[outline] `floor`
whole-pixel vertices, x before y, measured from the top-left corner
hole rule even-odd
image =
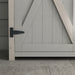
[[[0,75],[75,75],[75,58],[16,58],[16,61],[10,62],[8,60],[8,55],[7,57],[8,53],[6,51],[4,52],[1,51],[0,54]]]

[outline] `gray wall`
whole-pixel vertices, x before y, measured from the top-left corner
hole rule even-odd
[[[8,40],[7,35],[8,37],[7,33],[8,35],[8,0],[0,0],[0,50],[7,50],[8,48]]]

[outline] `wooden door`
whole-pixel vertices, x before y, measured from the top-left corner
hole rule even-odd
[[[17,30],[24,31],[25,33],[20,35],[16,35],[14,36],[15,38],[15,43],[14,41],[15,48],[14,46],[15,52],[15,56],[18,57],[29,57],[40,56],[38,57],[43,56],[41,57],[50,56],[64,56],[63,51],[64,53],[67,52],[71,52],[73,50],[73,46],[71,41],[65,28],[62,21],[54,4],[53,0],[14,0],[14,26],[15,24],[14,29]],[[65,8],[72,23],[73,23],[73,0],[62,0],[62,2]],[[53,52],[56,53],[54,52],[58,53],[54,55],[54,54],[52,55]]]

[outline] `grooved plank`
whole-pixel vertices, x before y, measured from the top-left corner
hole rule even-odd
[[[60,16],[63,22],[69,36],[73,44],[73,26],[68,16],[67,12],[66,12],[62,3],[61,0],[53,0],[57,9]]]
[[[8,37],[0,37],[0,51],[1,49],[4,50],[8,50]]]
[[[35,16],[36,16],[40,3],[41,5],[42,0],[34,0],[31,6],[31,8],[30,8],[25,20],[24,21],[23,26],[21,26],[23,31],[25,32],[25,35],[21,38],[24,39],[20,42],[24,43],[24,40],[28,33],[29,33],[30,29],[33,25],[32,23],[35,21],[33,21]]]
[[[53,4],[52,0],[43,0],[43,43],[51,43],[52,45],[53,37],[53,13],[52,8],[53,10]]]
[[[26,35],[28,31],[30,27],[35,14],[37,10],[39,5],[41,2],[41,0],[34,0],[30,10],[28,13],[28,14],[23,24],[23,28],[25,29],[23,29],[26,33],[25,33]]]
[[[0,0],[0,2],[8,2],[8,0]]]
[[[0,36],[3,36],[8,35],[8,20],[0,20]]]
[[[69,17],[72,23],[73,23],[73,0],[61,0],[65,8],[65,10],[66,10]]]
[[[43,33],[42,28],[43,28],[42,25],[42,0],[41,1],[41,2],[37,10],[36,16],[34,17],[32,25],[33,25],[32,28],[33,26],[32,30],[33,28],[33,33],[32,31],[33,35],[32,33],[33,37],[33,43],[42,43],[43,39],[42,38],[42,31]]]
[[[62,24],[60,18],[56,9],[54,5],[53,6],[53,44],[62,44]]]
[[[0,19],[8,19],[8,4],[6,3],[0,3]]]

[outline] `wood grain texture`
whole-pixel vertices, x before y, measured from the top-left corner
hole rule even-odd
[[[32,22],[32,26],[33,24],[32,29],[32,31],[33,35],[32,33],[33,38],[32,39],[34,40],[31,42],[36,44],[37,43],[42,43],[43,40],[42,35],[43,30],[41,29],[43,29],[42,18],[42,0],[39,4],[37,11]]]
[[[13,27],[14,29],[14,0],[9,0],[9,5],[8,3],[9,7],[9,25],[8,29],[9,35],[9,60],[12,60],[10,61],[15,60],[15,56],[14,45],[14,37],[11,38],[10,35],[10,27]]]
[[[32,21],[37,10],[39,5],[41,2],[41,0],[34,0],[30,9],[27,16],[25,22],[24,20],[23,27],[26,34],[27,34],[28,31],[31,26]]]
[[[53,0],[57,9],[60,16],[62,20],[67,31],[70,38],[73,44],[73,26],[67,14],[67,12],[66,12],[62,3],[60,0]]]
[[[42,5],[43,3],[42,11],[43,9],[43,23],[42,30],[43,28],[42,32],[43,38],[43,43],[53,43],[53,13],[52,9],[53,11],[52,0],[43,0]]]
[[[15,48],[16,52],[18,50],[24,50],[25,46],[27,48],[29,44],[39,44],[37,45],[42,44],[39,46],[42,46],[44,44],[50,44],[48,45],[53,44],[53,45],[58,44],[63,44],[61,45],[66,44],[71,44],[68,36],[62,22],[56,9],[52,0],[43,0],[43,1],[41,0],[38,6],[36,6],[37,8],[34,16],[34,14],[32,15],[33,19],[29,18],[28,22],[31,21],[30,24],[31,25],[27,25],[25,26],[24,24],[22,27],[22,22],[25,16],[26,16],[26,12],[28,15],[27,11],[31,5],[32,1],[28,0],[29,1],[24,0],[20,1],[21,0],[15,0],[15,29],[22,30],[23,32],[23,30],[27,32],[26,30],[25,30],[27,26],[28,29],[28,33],[27,33],[20,35],[15,35]],[[25,23],[28,16],[27,16],[24,22]],[[73,13],[70,13],[70,17],[71,15]],[[66,7],[68,4],[65,5],[65,6]],[[72,9],[72,5],[71,3],[71,7]],[[31,10],[30,8],[29,12]],[[34,13],[33,10],[32,13]],[[31,48],[30,45],[29,48]],[[18,5],[17,3],[18,1]],[[69,2],[70,4],[70,1]]]
[[[62,29],[63,25],[61,21],[58,13],[53,3],[53,44],[62,44],[62,40],[63,36],[62,33]],[[64,38],[65,38],[65,37],[64,36]]]
[[[40,0],[40,2],[37,0],[37,2],[34,6],[35,6],[34,9],[31,7],[31,9],[29,9],[30,6],[32,1],[28,0],[15,0],[15,29],[22,30],[23,32],[23,30],[27,33],[20,35],[15,35],[15,52],[16,52],[15,56],[22,56],[20,57],[28,56],[32,56],[30,57],[35,56],[33,57],[38,56],[42,56],[40,57],[49,56],[62,56],[62,58],[65,54],[66,57],[69,56],[69,53],[72,57],[73,46],[70,42],[68,35],[66,33],[66,29],[65,29],[63,24],[57,11],[54,5],[53,0]],[[72,18],[72,13],[68,12]],[[24,19],[24,24],[22,26],[22,22]],[[64,6],[70,5],[66,3],[66,5]],[[72,2],[71,4],[71,9],[72,7]],[[32,5],[33,7],[34,1]],[[27,11],[28,9],[29,11],[28,13]],[[31,11],[33,12],[30,13],[30,11]],[[36,12],[35,12],[35,8],[36,10]],[[24,18],[24,16],[25,17],[25,21]],[[70,53],[71,51],[71,55]],[[69,2],[70,4],[70,1]],[[28,16],[29,15],[31,16]],[[73,55],[74,57],[74,54]]]

